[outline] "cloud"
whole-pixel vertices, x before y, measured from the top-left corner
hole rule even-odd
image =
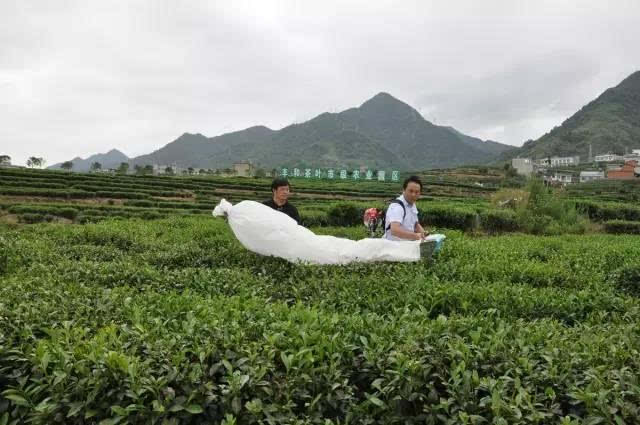
[[[582,93],[585,85],[598,75],[601,65],[589,56],[570,52],[553,52],[548,55],[542,56],[518,63],[507,69],[473,78],[456,81],[447,81],[436,91],[424,95],[418,99],[417,106],[425,116],[439,123],[446,123],[476,134],[497,135],[497,139],[511,139],[522,132],[529,134],[541,124],[547,127],[550,118],[565,117],[576,111],[576,100],[582,101]],[[507,140],[517,143],[525,140]]]
[[[640,15],[638,2],[621,1],[616,4],[560,1],[548,2],[475,1],[343,2],[244,1],[224,2],[195,1],[186,3],[130,1],[123,2],[77,1],[51,2],[33,1],[0,3],[0,151],[23,163],[29,155],[43,156],[51,163],[117,148],[131,156],[151,152],[187,131],[211,136],[260,124],[278,128],[329,111],[337,111],[358,105],[379,91],[386,91],[416,107],[427,117],[473,135],[518,145],[547,131],[594,97],[638,68],[640,53],[636,47],[640,32],[635,23]]]

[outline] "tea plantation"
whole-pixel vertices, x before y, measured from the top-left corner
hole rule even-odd
[[[339,424],[352,423],[445,424],[635,424],[640,416],[640,238],[633,234],[636,210],[632,205],[581,197],[576,199],[588,226],[579,231],[551,236],[526,234],[522,217],[537,219],[548,209],[548,220],[554,220],[552,205],[522,213],[496,209],[489,201],[490,191],[473,194],[467,186],[433,186],[440,194],[422,203],[424,221],[447,234],[446,245],[434,263],[306,266],[249,253],[237,242],[224,220],[211,218],[207,204],[221,196],[250,194],[257,199],[267,193],[268,181],[245,179],[167,179],[168,187],[160,189],[150,177],[121,176],[144,186],[141,198],[97,195],[101,192],[133,193],[134,188],[80,189],[72,182],[54,182],[55,178],[79,179],[83,176],[52,172],[48,182],[62,187],[45,189],[23,185],[47,172],[8,176],[4,170],[0,180],[3,210],[0,219],[0,424],[245,424],[256,423]],[[352,211],[394,196],[395,186],[367,184],[342,188],[337,181],[330,195],[314,183],[300,184],[297,202],[315,232],[357,239],[366,236],[361,226],[344,227]],[[628,223],[613,234],[604,233],[612,222]],[[31,225],[20,216],[34,214],[34,221],[51,221]],[[66,198],[53,190],[79,194]]]

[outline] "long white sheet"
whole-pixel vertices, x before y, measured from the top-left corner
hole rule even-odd
[[[234,205],[223,199],[213,211],[214,216],[227,216],[231,228],[235,236],[246,249],[261,255],[281,257],[292,262],[302,262],[314,264],[345,264],[353,262],[370,262],[381,261],[408,262],[420,260],[420,241],[404,241],[400,242],[370,238],[355,241],[347,239],[315,234],[308,229],[299,225],[292,218],[265,205],[254,201],[243,201]],[[430,235],[426,240],[443,240],[445,235]]]

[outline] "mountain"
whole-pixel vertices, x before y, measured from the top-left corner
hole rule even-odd
[[[117,149],[113,149],[108,152],[101,154],[96,154],[84,159],[77,157],[71,160],[73,164],[72,170],[75,171],[85,172],[90,170],[91,165],[95,162],[99,162],[103,169],[116,168],[123,162],[128,162],[129,158]],[[47,168],[49,169],[61,169],[62,163],[57,163]]]
[[[460,140],[469,145],[489,154],[493,156],[502,154],[517,149],[516,147],[510,145],[506,145],[495,141],[488,140],[484,141],[478,138],[466,135],[458,131],[452,127],[445,127],[455,134]]]
[[[636,71],[616,86],[608,89],[561,124],[535,141],[528,141],[521,148],[503,155],[502,159],[509,159],[517,156],[539,158],[556,155],[561,156],[580,155],[582,161],[587,161],[589,153],[589,145],[591,145],[593,156],[610,152],[624,154],[625,150],[640,149],[640,71]]]
[[[185,133],[176,140],[149,154],[136,157],[130,161],[132,165],[145,165],[149,164],[170,165],[175,164],[180,167],[209,168],[219,168],[230,167],[234,161],[245,159],[257,145],[270,139],[274,131],[264,126],[256,126],[241,131],[230,133],[215,137],[208,138],[200,134]]]
[[[467,136],[449,127],[437,126],[425,120],[414,108],[386,93],[380,93],[356,108],[351,108],[339,113],[324,113],[304,123],[294,124],[278,130],[272,130],[263,126],[252,127],[244,130],[209,138],[202,135],[185,133],[174,141],[150,154],[137,157],[130,161],[132,165],[160,164],[175,164],[181,167],[208,168],[228,168],[236,161],[250,160],[267,169],[280,166],[355,167],[362,165],[372,168],[391,168],[401,170],[418,170],[487,162],[513,147]]]

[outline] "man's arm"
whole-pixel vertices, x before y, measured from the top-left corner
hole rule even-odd
[[[423,234],[425,236],[426,236],[430,233],[426,231],[425,231],[423,227],[421,226],[419,222],[416,222],[415,228],[415,232]]]
[[[398,238],[409,240],[418,240],[422,239],[423,235],[422,233],[417,233],[406,230],[402,227],[401,223],[397,222],[392,222],[390,226],[390,231],[392,235]]]

